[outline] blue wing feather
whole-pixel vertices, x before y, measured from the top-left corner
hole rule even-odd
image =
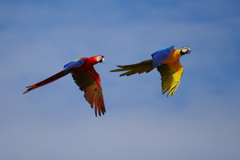
[[[169,56],[172,52],[172,50],[175,46],[173,45],[171,46],[169,46],[159,50],[155,52],[151,55],[152,57],[152,64],[155,68],[156,67],[162,64]]]
[[[71,62],[66,64],[65,66],[64,64],[64,70],[67,70],[72,68],[79,67],[83,64],[86,59],[82,59],[80,58],[78,59],[77,59]]]

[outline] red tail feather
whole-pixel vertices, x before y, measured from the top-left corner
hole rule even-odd
[[[71,72],[72,71],[69,70],[65,71],[61,71],[54,75],[46,79],[35,84],[31,85],[27,87],[28,89],[24,92],[22,93],[24,94],[39,87],[40,87],[55,81]]]

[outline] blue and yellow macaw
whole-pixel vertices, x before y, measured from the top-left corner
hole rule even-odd
[[[172,45],[157,51],[152,54],[152,59],[146,60],[139,63],[128,65],[118,65],[119,69],[112,70],[109,72],[127,71],[119,76],[127,76],[132,75],[136,73],[140,74],[144,72],[148,73],[149,72],[153,70],[155,67],[159,71],[161,75],[162,84],[162,92],[163,94],[167,93],[167,96],[173,95],[176,91],[180,83],[181,77],[184,70],[179,60],[182,55],[189,54],[191,53],[191,50],[189,46],[186,46],[177,50],[174,49],[174,45]]]
[[[104,62],[104,56],[100,55],[96,56],[87,58],[86,57],[82,58],[79,58],[65,65],[64,64],[64,69],[56,74],[42,81],[27,87],[28,89],[22,94],[24,94],[32,90],[50,83],[55,81],[62,77],[67,75],[67,74],[71,73],[73,78],[75,82],[79,87],[79,89],[85,93],[84,96],[86,100],[87,101],[88,101],[92,108],[95,108],[95,116],[99,115],[100,116],[106,112],[105,108],[104,101],[101,84],[100,81],[100,77],[93,67],[95,64]]]

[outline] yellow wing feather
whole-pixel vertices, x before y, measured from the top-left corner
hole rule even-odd
[[[168,92],[167,96],[174,95],[180,83],[181,77],[184,70],[184,69],[181,65],[179,61],[180,60],[178,60],[173,63],[167,64],[163,64],[157,67],[157,68],[160,73],[162,78],[161,77],[162,83],[162,93],[164,94]]]

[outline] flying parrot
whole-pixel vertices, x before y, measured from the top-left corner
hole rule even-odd
[[[174,95],[180,83],[181,77],[184,70],[179,60],[182,55],[189,54],[191,53],[191,50],[189,46],[186,46],[177,50],[174,49],[175,45],[172,45],[157,51],[152,54],[152,59],[146,60],[139,63],[128,65],[118,65],[119,69],[112,70],[109,72],[127,71],[119,76],[127,76],[132,75],[137,73],[140,74],[144,72],[146,72],[147,73],[151,71],[155,68],[160,72],[161,76],[162,84],[161,82],[162,90],[162,94],[168,93],[167,94],[167,96]]]
[[[24,94],[32,90],[50,83],[55,81],[62,77],[67,75],[67,74],[71,73],[73,78],[75,82],[79,87],[79,89],[85,93],[84,96],[86,100],[90,104],[92,108],[95,108],[95,116],[99,115],[100,116],[106,112],[105,107],[104,101],[101,84],[100,81],[100,77],[93,67],[95,64],[104,62],[104,56],[100,55],[96,56],[90,57],[89,58],[83,57],[85,58],[79,58],[65,65],[63,70],[48,78],[42,81],[27,87],[28,89],[22,94]]]

